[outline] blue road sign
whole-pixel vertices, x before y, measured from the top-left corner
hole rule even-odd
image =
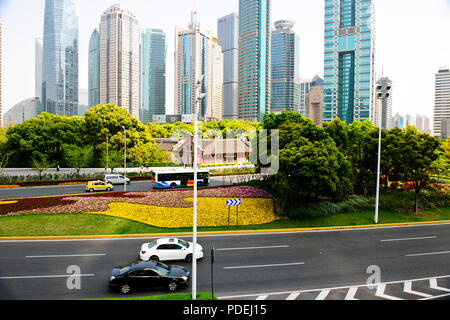
[[[241,199],[229,199],[231,200],[227,200],[226,203],[227,206],[236,206],[241,205]]]

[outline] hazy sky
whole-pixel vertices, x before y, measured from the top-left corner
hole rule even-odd
[[[441,66],[450,66],[450,0],[374,0],[376,11],[376,71],[380,76],[382,71],[394,81],[393,111],[405,114],[426,114],[432,117],[434,105],[434,75]],[[119,3],[131,9],[140,21],[141,28],[153,27],[163,29],[166,33],[168,49],[167,54],[167,113],[173,113],[173,96],[174,34],[175,26],[187,27],[192,9],[197,9],[201,28],[217,34],[217,19],[232,12],[238,12],[238,0],[87,0],[78,0],[79,24],[79,89],[88,89],[88,44],[91,33],[99,24],[101,14],[114,3]],[[36,37],[42,38],[45,0],[0,0],[0,14],[3,26],[3,112],[21,101],[35,95],[34,72],[34,46]],[[300,73],[302,78],[311,78],[318,74],[323,76],[323,48],[324,0],[272,0],[272,22],[282,19],[290,19],[296,22],[294,29],[300,36]]]

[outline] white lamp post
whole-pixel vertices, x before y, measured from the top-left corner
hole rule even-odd
[[[204,77],[203,75],[199,77],[196,86],[196,90],[198,90],[198,97],[195,104],[194,123],[194,165],[194,182],[193,217],[193,244],[192,267],[192,299],[196,301],[197,291],[196,293],[197,279],[197,256],[196,252],[197,242],[197,199],[198,163],[198,107],[201,101],[206,97],[206,93],[199,93],[203,82]]]
[[[126,192],[126,178],[127,162],[126,164],[127,158],[127,152],[126,135],[126,131],[125,126],[122,126],[122,127],[124,131],[125,140],[124,145],[124,166],[125,170],[124,177],[124,192]]]
[[[382,140],[382,110],[383,106],[380,104],[379,113],[379,132],[378,153],[377,176],[376,197],[375,216],[374,220],[375,224],[378,224],[379,216],[379,209],[380,187],[381,162]],[[377,91],[377,98],[380,99],[389,98],[390,94],[391,86],[386,86],[378,85],[376,89]]]

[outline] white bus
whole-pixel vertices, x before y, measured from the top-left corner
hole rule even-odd
[[[152,170],[152,184],[155,189],[167,189],[186,188],[194,186],[194,168],[165,168],[163,169],[158,169]],[[208,186],[209,184],[209,170],[199,169],[198,171],[197,184],[199,187]]]

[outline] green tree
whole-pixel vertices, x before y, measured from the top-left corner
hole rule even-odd
[[[54,163],[50,161],[48,155],[45,154],[37,151],[34,151],[31,157],[31,165],[34,170],[38,172],[39,176],[39,180],[42,180],[43,176],[43,173],[49,168],[54,166]]]
[[[75,145],[65,145],[63,148],[64,152],[64,156],[65,162],[70,168],[74,168],[77,174],[77,178],[81,177],[80,176],[80,172],[81,168],[85,168],[89,166],[93,158],[93,146],[85,146],[83,147]]]
[[[401,166],[401,175],[403,182],[412,183],[415,193],[415,199],[414,210],[417,214],[419,211],[419,197],[421,190],[429,184],[430,180],[430,172],[432,163],[438,159],[439,153],[442,149],[440,140],[428,134],[418,132],[415,127],[409,126],[404,132],[402,141],[400,143],[400,150],[401,150],[399,162]]]

